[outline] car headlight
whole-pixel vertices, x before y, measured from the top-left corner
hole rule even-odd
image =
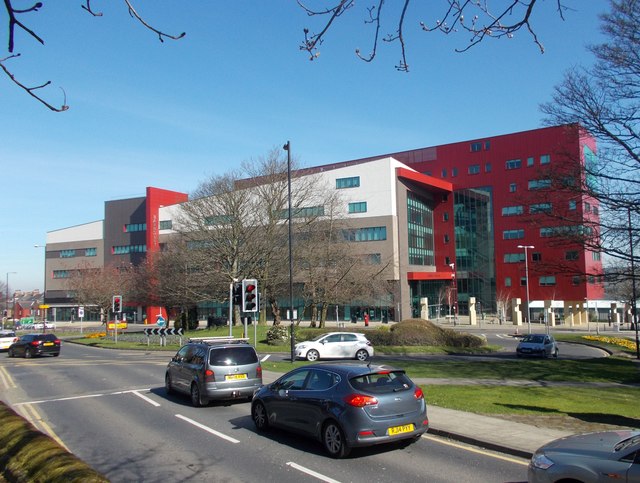
[[[531,465],[536,468],[540,469],[545,470],[552,466],[554,463],[553,461],[543,454],[535,454],[531,460]]]
[[[295,349],[303,349],[307,347],[305,344],[297,344],[295,347]]]

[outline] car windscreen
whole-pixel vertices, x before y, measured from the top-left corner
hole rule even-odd
[[[210,351],[209,364],[213,366],[228,366],[250,364],[258,362],[256,351],[250,346],[241,347],[231,347],[217,348]]]
[[[410,389],[413,384],[403,371],[384,371],[382,372],[366,374],[351,378],[350,383],[353,388],[357,390],[373,394],[386,394]]]
[[[522,342],[532,343],[541,344],[544,342],[544,336],[540,335],[527,335],[529,336],[525,336],[522,340]]]

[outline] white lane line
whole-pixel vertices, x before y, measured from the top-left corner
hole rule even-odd
[[[143,389],[135,389],[122,391],[118,391],[110,393],[101,393],[86,395],[61,398],[50,399],[44,400],[30,401],[13,404],[13,406],[17,406],[29,404],[41,404],[51,402],[67,401],[74,400],[107,396],[112,395],[120,395],[124,394],[133,393],[137,391],[141,391],[148,392],[152,389],[148,388],[145,388]]]
[[[191,424],[212,434],[228,441],[236,444],[241,442],[233,438],[217,431],[182,415],[176,413],[176,417],[185,421]]]
[[[133,394],[147,402],[152,405],[156,407],[160,407],[160,404],[156,402],[142,394],[137,391],[131,391],[132,393]]]
[[[309,469],[298,464],[293,462],[287,462],[286,464],[291,467],[308,475],[316,478],[322,481],[329,483],[340,483],[339,481],[322,474]]]
[[[263,362],[267,360],[270,356],[272,354],[266,354],[261,360],[261,362]]]
[[[457,443],[427,434],[423,434],[422,437],[431,441],[465,450],[471,452],[487,456],[517,464],[525,466],[528,466],[529,462],[528,460],[518,459],[504,455],[475,448],[470,446]]]

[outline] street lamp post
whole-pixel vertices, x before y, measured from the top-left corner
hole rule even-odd
[[[527,250],[535,248],[534,246],[530,245],[518,245],[518,248],[524,249],[525,263],[525,275],[526,293],[527,311],[527,315],[528,333],[531,334],[531,323],[530,310],[529,287],[528,264],[528,259]]]
[[[292,246],[292,206],[291,183],[291,150],[290,141],[287,141],[283,148],[287,153],[287,170],[288,192],[288,246],[289,268],[289,296],[290,318],[290,348],[291,362],[293,363],[295,359],[295,343],[294,322],[293,299],[293,269]]]
[[[450,263],[449,266],[452,271],[452,280],[453,302],[453,323],[455,327],[457,320],[457,285],[455,267],[455,263]]]
[[[8,312],[9,302],[9,274],[15,274],[18,272],[13,271],[11,272],[7,272],[6,275],[6,302],[5,307],[6,315],[7,313],[6,319],[8,319],[9,311]],[[3,318],[2,326],[4,330],[4,321],[5,319]],[[12,318],[14,318],[14,314],[12,314]],[[14,304],[14,309],[15,307],[15,302]]]
[[[47,281],[46,272],[46,245],[35,244],[33,248],[44,248],[45,250],[44,260],[43,281],[43,292],[42,305],[46,307],[46,279]],[[43,333],[46,332],[46,318],[47,308],[42,308],[42,313]]]

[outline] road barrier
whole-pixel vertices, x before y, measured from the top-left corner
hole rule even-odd
[[[147,345],[150,345],[151,336],[156,335],[160,336],[160,346],[166,346],[166,337],[170,335],[173,336],[179,336],[179,342],[182,346],[182,341],[183,329],[181,328],[175,329],[177,328],[155,327],[145,327],[143,330],[145,335],[147,336]]]

